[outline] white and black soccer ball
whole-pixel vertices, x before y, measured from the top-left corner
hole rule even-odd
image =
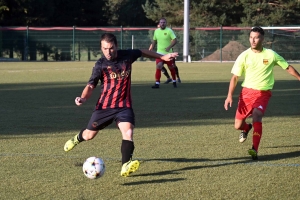
[[[105,166],[104,162],[101,158],[95,157],[90,157],[84,162],[83,167],[83,172],[87,178],[91,179],[95,179],[99,178],[103,176],[105,171]]]

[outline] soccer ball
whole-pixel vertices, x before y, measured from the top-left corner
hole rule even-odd
[[[105,166],[104,161],[100,158],[94,157],[90,157],[84,162],[83,167],[83,172],[87,178],[91,179],[95,179],[99,178],[103,176],[105,171]]]

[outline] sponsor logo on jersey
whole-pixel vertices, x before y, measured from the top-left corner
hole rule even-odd
[[[263,59],[263,63],[264,65],[268,65],[269,64],[268,59]]]

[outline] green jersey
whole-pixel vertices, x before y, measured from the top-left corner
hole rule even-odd
[[[172,47],[168,53],[165,49],[170,45],[172,40],[176,38],[176,36],[173,31],[172,29],[166,27],[164,30],[160,29],[161,28],[156,29],[154,33],[153,40],[156,40],[157,42],[157,53],[163,54],[164,55],[173,52]]]
[[[274,84],[274,78],[273,69],[275,65],[279,65],[281,68],[286,69],[289,65],[285,60],[285,59],[272,50],[270,49],[263,48],[262,52],[258,53],[255,53],[249,48],[239,55],[231,71],[231,73],[237,76],[244,76],[244,80],[241,86],[258,90],[269,90],[273,88]]]

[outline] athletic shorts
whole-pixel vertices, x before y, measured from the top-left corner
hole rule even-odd
[[[156,64],[161,63],[159,62],[163,62],[163,64],[167,64],[168,67],[173,67],[174,61],[174,59],[169,61],[165,61],[159,58],[156,59]]]
[[[251,115],[254,108],[256,108],[262,111],[262,113],[265,113],[269,100],[272,95],[271,91],[269,90],[266,91],[256,90],[248,88],[243,88],[240,94],[238,103],[238,107],[237,109],[235,118],[241,120],[245,119]]]
[[[135,125],[135,118],[134,113],[132,108],[113,108],[115,109],[107,108],[109,109],[98,110],[94,110],[87,126],[88,131],[89,130],[101,130],[110,125],[114,120],[116,123],[117,124],[121,122],[128,122],[134,125]]]

